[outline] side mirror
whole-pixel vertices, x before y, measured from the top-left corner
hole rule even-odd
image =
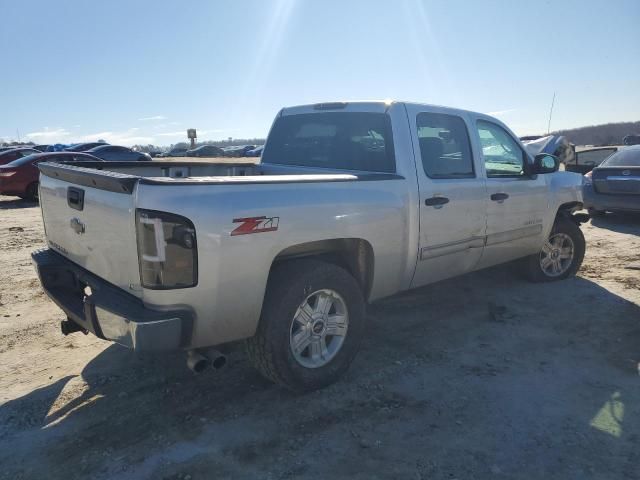
[[[558,171],[559,167],[559,162],[558,158],[553,155],[544,153],[540,153],[535,156],[533,166],[532,173],[537,174],[541,174],[552,173]]]

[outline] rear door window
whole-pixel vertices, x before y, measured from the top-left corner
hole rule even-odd
[[[463,119],[453,115],[423,112],[418,114],[416,119],[418,142],[424,170],[427,176],[434,179],[443,178],[471,178],[475,177],[469,137],[467,128]]]
[[[285,165],[395,173],[395,162],[391,126],[389,116],[383,113],[347,112],[327,112],[321,113],[286,115],[278,118],[272,128],[262,156],[262,162]]]

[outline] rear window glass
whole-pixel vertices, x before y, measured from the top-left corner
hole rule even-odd
[[[13,161],[6,165],[13,167],[18,167],[32,162],[37,158],[39,157],[35,156],[40,154],[38,153],[39,154],[34,154],[28,155]]]
[[[275,164],[379,172],[396,172],[390,120],[387,114],[379,113],[349,112],[328,112],[322,113],[289,115],[278,118],[274,124],[262,156],[262,162]]]
[[[601,164],[601,166],[640,166],[640,149],[632,148],[634,149],[622,149],[612,155]]]

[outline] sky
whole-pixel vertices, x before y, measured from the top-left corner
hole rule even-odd
[[[186,128],[197,128],[199,140],[265,137],[275,115],[283,106],[341,100],[402,100],[436,104],[494,114],[520,135],[546,133],[552,96],[556,94],[551,130],[611,122],[640,120],[640,0],[451,0],[293,0],[125,1],[1,0],[0,57],[3,66],[0,78],[0,141],[18,139],[40,143],[69,143],[101,139],[122,145],[145,144],[167,145],[186,140]]]

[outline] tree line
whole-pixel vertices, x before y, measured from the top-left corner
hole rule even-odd
[[[556,131],[551,134],[565,136],[570,142],[576,145],[592,145],[596,146],[603,145],[622,145],[624,136],[632,134],[640,134],[640,121],[634,122],[625,122],[611,123]]]
[[[234,146],[253,145],[257,146],[265,144],[265,139],[259,138],[253,138],[249,139],[233,139],[210,141],[197,142],[195,146],[212,145],[220,147]],[[179,142],[175,144],[171,144],[168,148],[164,145],[163,147],[150,144],[146,145],[134,145],[132,148],[138,151],[149,153],[150,152],[155,152],[162,151],[174,148],[190,148],[190,142]]]

